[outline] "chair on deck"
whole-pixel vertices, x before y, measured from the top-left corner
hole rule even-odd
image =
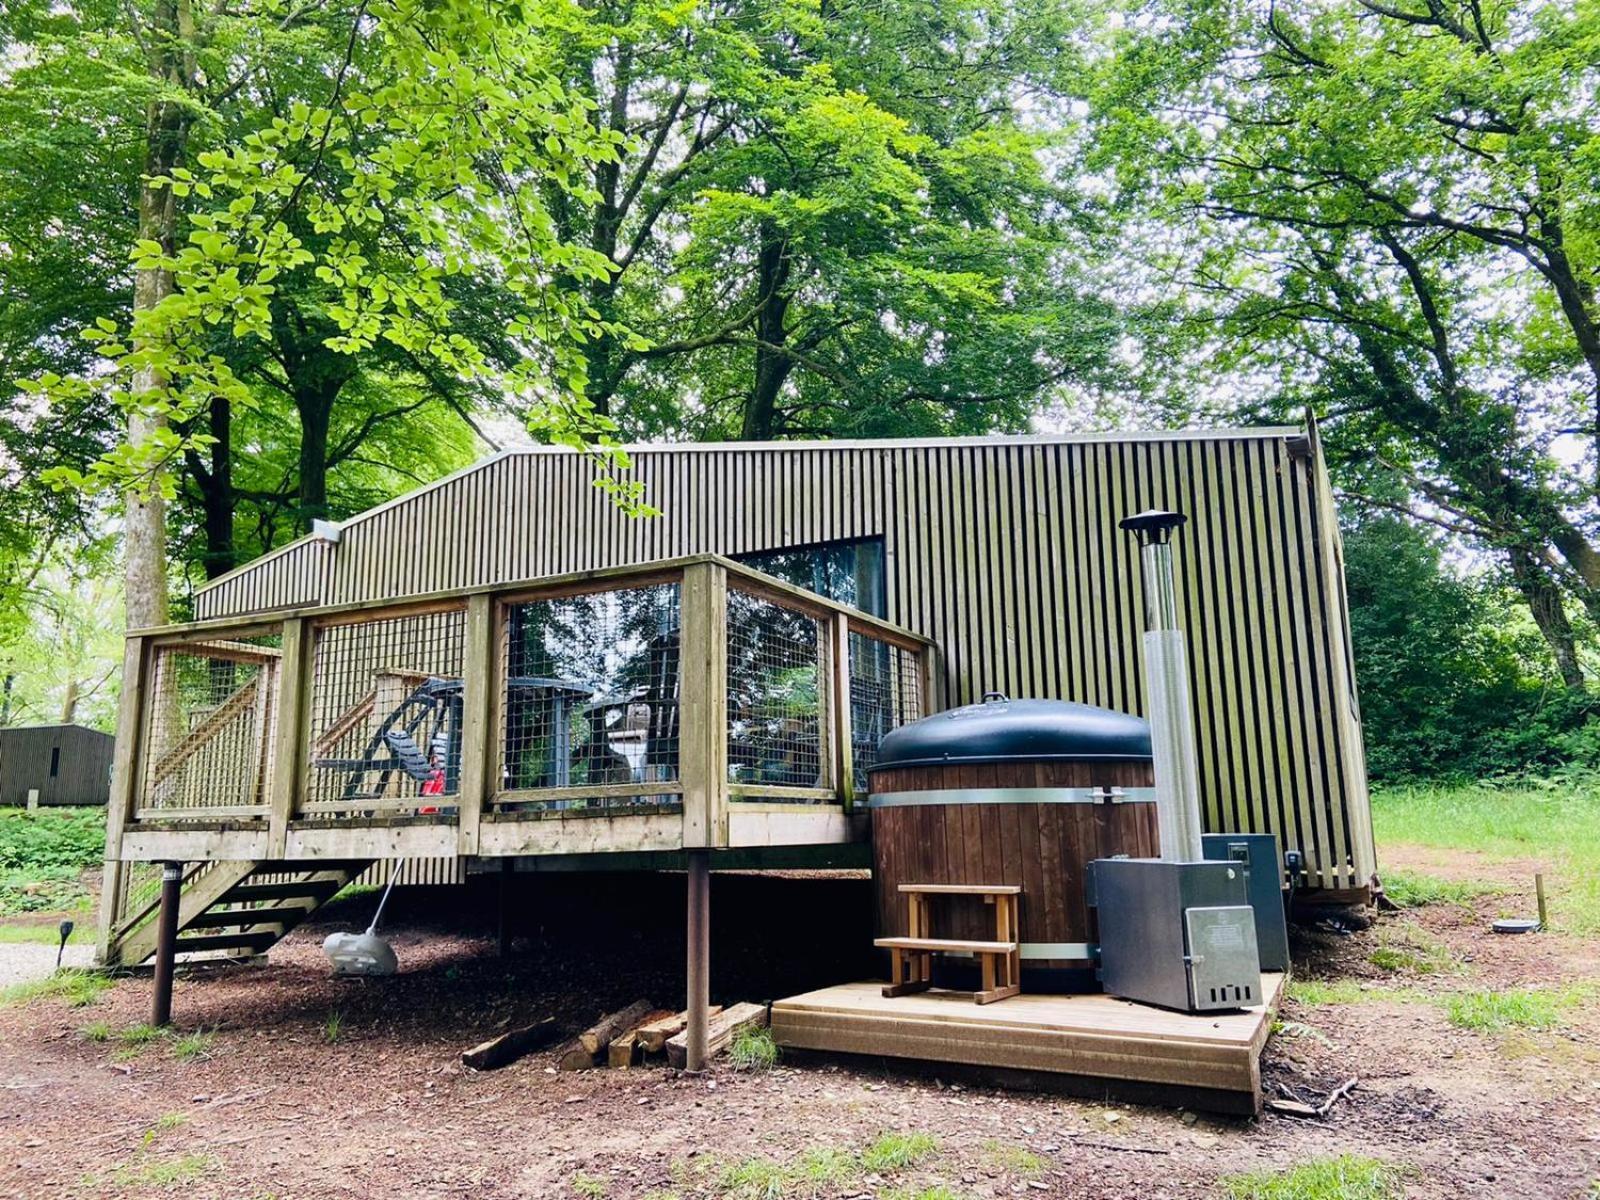
[[[378,727],[357,758],[320,757],[313,760],[318,769],[347,772],[340,800],[378,799],[385,796],[396,771],[420,784],[420,795],[437,795],[453,792],[459,778],[462,687],[461,680],[429,677],[378,723]],[[417,736],[432,722],[426,739],[436,763],[422,749]],[[369,774],[378,776],[375,789],[362,789]]]

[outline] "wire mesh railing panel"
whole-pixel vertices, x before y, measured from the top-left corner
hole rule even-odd
[[[867,770],[876,762],[879,744],[889,732],[924,715],[923,666],[920,653],[853,630],[848,635],[851,750],[855,788],[864,794],[868,786]]]
[[[681,589],[677,582],[669,582],[511,603],[503,608],[498,792],[505,793],[571,789],[567,795],[507,798],[500,806],[509,811],[606,809],[677,801],[677,788],[653,793],[649,785],[679,780]]]
[[[455,609],[315,627],[311,678],[308,778],[302,812],[342,812],[403,809],[421,812],[438,811],[442,799],[458,795],[461,772],[465,609]]]
[[[120,895],[115,898],[113,933],[116,938],[124,937],[147,922],[154,914],[161,894],[162,864],[157,862],[127,862],[121,872]]]
[[[281,664],[280,634],[233,640],[222,638],[156,647],[145,708],[143,754],[138,803],[139,815],[172,819],[197,818],[227,810],[230,816],[265,812],[276,728],[277,689]]]
[[[730,783],[756,787],[829,788],[822,629],[816,617],[733,587],[727,593],[727,654],[728,770]]]

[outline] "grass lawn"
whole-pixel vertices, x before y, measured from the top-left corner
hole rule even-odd
[[[1373,818],[1381,865],[1384,846],[1404,844],[1477,853],[1498,861],[1538,859],[1550,864],[1551,923],[1556,929],[1588,936],[1600,935],[1600,777],[1573,780],[1467,785],[1420,785],[1374,789]],[[1407,875],[1406,884],[1416,890],[1453,890],[1449,884]],[[1466,895],[1438,899],[1468,899]]]

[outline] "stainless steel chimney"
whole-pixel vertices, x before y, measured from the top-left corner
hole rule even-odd
[[[1202,825],[1185,639],[1178,627],[1173,571],[1172,535],[1187,519],[1182,514],[1153,510],[1123,519],[1119,526],[1133,534],[1141,548],[1146,630],[1143,639],[1150,699],[1149,707],[1162,860],[1172,862],[1196,862],[1202,859]]]

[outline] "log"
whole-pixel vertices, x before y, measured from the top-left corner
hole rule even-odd
[[[563,1050],[557,1061],[557,1070],[565,1072],[591,1069],[599,1065],[599,1057],[585,1049],[579,1041],[573,1041]]]
[[[613,1069],[624,1069],[633,1066],[639,1055],[638,1037],[634,1030],[613,1039],[607,1050],[607,1065]]]
[[[504,1034],[479,1044],[462,1053],[462,1064],[479,1070],[490,1070],[504,1066],[533,1051],[553,1043],[560,1034],[553,1016],[539,1022],[510,1030]]]
[[[626,1068],[631,1066],[641,1057],[641,1050],[638,1034],[641,1026],[673,1016],[671,1010],[652,1010],[630,1028],[613,1039],[607,1051],[607,1065],[612,1068]]]
[[[657,1054],[664,1050],[668,1039],[686,1028],[688,1015],[686,1011],[642,1024],[637,1030],[639,1044],[646,1053]],[[722,1012],[722,1005],[713,1005],[708,1008],[708,1017],[713,1017]]]
[[[601,1018],[598,1022],[580,1035],[579,1044],[592,1055],[597,1056],[605,1052],[613,1039],[638,1024],[654,1011],[649,1001],[641,999],[626,1007]]]
[[[740,1030],[749,1027],[766,1027],[768,1020],[768,1009],[763,1005],[745,1002],[733,1006],[711,1018],[708,1024],[706,1052],[708,1061],[725,1050]],[[666,1043],[669,1065],[682,1070],[687,1060],[687,1029],[669,1038]]]

